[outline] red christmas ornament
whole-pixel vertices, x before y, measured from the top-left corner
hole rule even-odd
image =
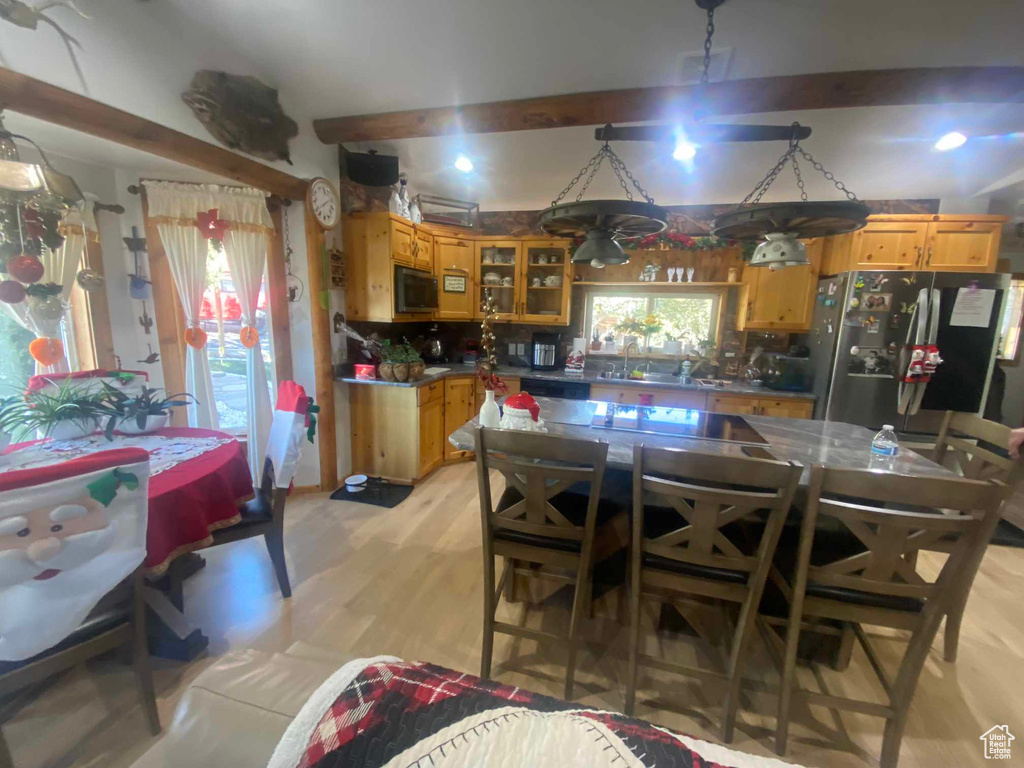
[[[44,271],[44,267],[41,261],[37,258],[24,254],[13,256],[9,259],[6,266],[9,274],[21,283],[30,284],[38,282],[43,277]]]
[[[0,301],[11,304],[17,304],[23,302],[26,296],[26,292],[24,286],[19,282],[12,280],[0,281]]]

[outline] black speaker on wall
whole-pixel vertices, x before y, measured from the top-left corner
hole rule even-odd
[[[357,183],[368,186],[383,187],[391,186],[399,181],[399,160],[398,156],[382,155],[373,150],[366,153],[357,153],[348,151],[344,146],[339,145],[340,174],[342,178],[346,177]]]

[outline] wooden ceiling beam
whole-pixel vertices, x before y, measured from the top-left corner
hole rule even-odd
[[[304,199],[308,185],[306,181],[225,149],[87,97],[5,68],[0,68],[0,104],[6,109],[60,125],[159,156],[291,199]]]
[[[991,103],[1024,101],[1024,67],[946,67],[936,68],[849,71],[725,81],[708,84],[705,93],[699,85],[667,86],[571,94],[466,105],[314,120],[314,130],[322,142],[330,144],[481,133],[487,133],[660,120],[672,121],[691,116],[698,105],[707,115],[731,115],[858,107],[896,106],[945,103]]]

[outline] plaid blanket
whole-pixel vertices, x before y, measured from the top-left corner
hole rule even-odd
[[[565,766],[659,768],[667,766],[753,768],[789,765],[773,759],[760,758],[680,735],[635,718],[588,708],[426,663],[410,663],[384,657],[373,660],[358,660],[341,669],[313,696],[285,734],[268,768],[480,768],[484,766],[530,766],[534,768],[561,768]]]

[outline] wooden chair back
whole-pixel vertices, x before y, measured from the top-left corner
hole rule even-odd
[[[813,466],[798,565],[797,581],[900,598],[934,599],[943,583],[954,578],[956,573],[987,540],[992,515],[998,516],[1008,489],[1001,482],[950,478],[914,477],[865,470],[830,469],[817,465]],[[812,565],[810,561],[814,535],[821,517],[836,519],[862,543],[865,551]],[[922,549],[949,552],[950,556],[935,579],[928,580],[916,570],[916,553]],[[884,508],[888,504],[899,508]]]
[[[974,414],[947,411],[933,453],[933,460],[969,479],[980,480],[998,479],[1013,489],[1024,476],[1024,459],[1015,460],[1006,455],[1001,455],[976,441],[981,441],[1008,451],[1011,428],[998,423],[986,420]]]
[[[653,538],[639,537],[640,551],[681,562],[752,573],[764,557],[773,551],[799,482],[802,467],[799,463],[730,456],[675,449],[657,448],[637,444],[634,448],[634,532],[643,532],[643,492],[654,493],[666,499],[681,519],[679,527]],[[755,555],[747,555],[722,530],[728,524],[753,515],[760,510],[769,510],[767,535],[763,536]]]
[[[475,435],[475,447],[483,528],[486,539],[490,539],[495,529],[505,529],[516,532],[577,541],[592,540],[609,444],[603,441],[574,439],[537,433],[483,428],[478,428]],[[552,497],[578,482],[589,483],[589,495],[585,524],[581,527],[570,521],[549,502]],[[494,511],[490,489],[489,472],[496,469],[504,476],[509,486],[521,493],[522,500],[499,512]]]

